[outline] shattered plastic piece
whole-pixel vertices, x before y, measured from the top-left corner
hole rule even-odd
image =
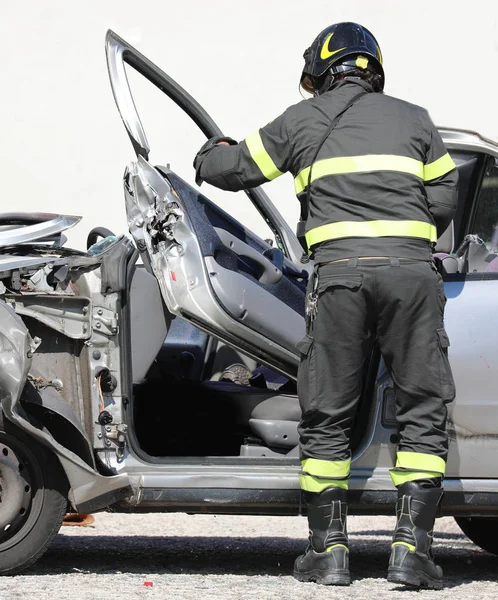
[[[111,235],[97,242],[88,248],[87,252],[90,256],[94,256],[100,254],[108,247],[117,240],[117,236]]]
[[[149,581],[144,581],[144,584],[142,585],[146,586],[151,587],[153,586],[153,582]]]

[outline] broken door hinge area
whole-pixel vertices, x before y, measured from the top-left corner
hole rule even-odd
[[[118,333],[118,318],[116,312],[108,308],[100,306],[95,306],[93,309],[93,329],[105,335],[114,335]]]
[[[18,314],[31,317],[72,339],[88,339],[91,334],[90,320],[91,316],[91,302],[89,298],[70,296],[26,295],[5,294],[5,300]]]

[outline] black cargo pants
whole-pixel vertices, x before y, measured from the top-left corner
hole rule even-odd
[[[455,397],[455,389],[447,354],[449,343],[443,324],[444,309],[446,300],[442,278],[433,263],[406,259],[353,259],[343,262],[332,262],[316,266],[308,284],[306,306],[306,336],[299,345],[301,360],[298,373],[298,392],[302,413],[299,426],[301,459],[303,466],[300,486],[311,491],[319,491],[330,485],[344,485],[349,470],[351,426],[360,400],[365,368],[375,338],[392,377],[396,395],[396,414],[399,430],[398,459],[399,479],[392,475],[395,486],[403,482],[403,472],[421,472],[406,478],[412,479],[443,474],[448,448],[446,403]]]

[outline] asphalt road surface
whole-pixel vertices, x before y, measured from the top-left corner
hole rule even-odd
[[[438,519],[434,547],[437,560],[445,572],[445,588],[441,591],[418,591],[386,582],[385,577],[394,517],[350,517],[348,522],[351,542],[351,567],[354,580],[349,588],[324,587],[311,583],[299,583],[290,575],[294,559],[306,545],[307,527],[305,517],[218,516],[174,514],[124,515],[99,513],[91,527],[63,527],[46,554],[32,567],[21,575],[0,578],[0,599],[44,600],[122,598],[126,600],[144,599],[179,600],[247,600],[390,599],[419,600],[451,598],[455,600],[498,599],[498,557],[482,551],[465,537],[451,518]]]

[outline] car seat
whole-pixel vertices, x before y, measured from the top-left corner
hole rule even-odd
[[[440,237],[438,238],[433,256],[436,262],[438,262],[441,268],[442,274],[457,273],[460,269],[460,264],[457,258],[452,254],[454,243],[454,223],[453,220]]]

